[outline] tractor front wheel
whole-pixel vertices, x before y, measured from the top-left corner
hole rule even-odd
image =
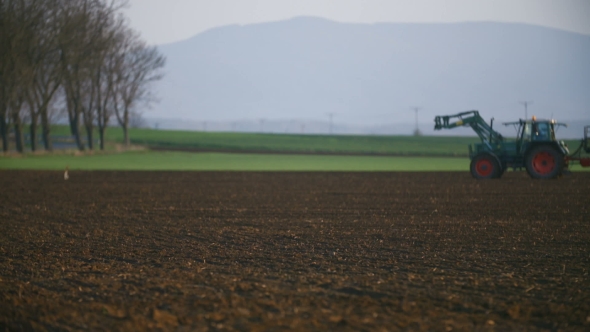
[[[526,168],[527,172],[532,178],[539,179],[548,179],[555,178],[561,174],[564,163],[564,159],[562,155],[551,146],[539,146],[530,151],[526,158]]]
[[[470,168],[472,176],[477,179],[488,179],[497,178],[501,175],[501,171],[500,166],[496,159],[492,155],[488,154],[481,154],[474,157],[471,162]]]

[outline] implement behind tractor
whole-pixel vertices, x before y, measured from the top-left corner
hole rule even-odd
[[[584,132],[584,138],[577,150],[571,154],[563,141],[557,141],[555,137],[555,127],[567,125],[551,120],[538,120],[534,117],[529,120],[521,120],[514,122],[504,123],[504,125],[516,127],[517,133],[516,139],[506,139],[493,129],[493,118],[488,125],[476,110],[445,116],[435,116],[435,130],[455,128],[461,126],[470,126],[481,139],[481,143],[469,145],[469,156],[471,160],[470,170],[473,177],[479,179],[500,178],[507,168],[520,169],[524,168],[532,178],[543,179],[555,178],[567,172],[570,164],[578,162],[584,167],[590,167],[590,158],[582,158],[582,151],[590,154],[590,126],[586,126]]]

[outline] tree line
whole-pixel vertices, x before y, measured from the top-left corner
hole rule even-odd
[[[52,151],[51,126],[59,115],[67,116],[70,131],[79,150],[96,149],[94,142],[98,141],[100,149],[104,149],[106,127],[115,122],[122,128],[125,145],[130,144],[129,131],[131,118],[137,107],[152,102],[151,83],[161,79],[165,60],[155,47],[149,46],[129,26],[121,11],[126,2],[117,0],[0,0],[0,133],[3,151],[9,151],[9,136],[14,135],[14,144],[17,151],[24,152],[27,127],[30,138],[30,147],[33,151],[41,149],[37,142],[41,141],[45,150]],[[94,137],[96,131],[99,137]]]

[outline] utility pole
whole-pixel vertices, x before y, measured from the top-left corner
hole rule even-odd
[[[532,105],[533,103],[533,101],[520,101],[519,103],[523,105],[524,105],[525,111],[525,120],[529,119],[528,118],[528,105]]]
[[[418,111],[422,109],[421,107],[411,107],[410,109],[414,111],[415,113],[415,125],[414,136],[420,136],[421,134],[421,133],[418,126]]]
[[[260,125],[260,132],[262,133],[264,132],[264,128],[263,128],[265,120],[266,119],[259,119]]]
[[[326,113],[329,117],[329,134],[332,135],[332,126],[333,128],[332,122],[334,113]]]

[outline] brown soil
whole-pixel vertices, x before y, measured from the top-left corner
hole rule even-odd
[[[0,330],[127,330],[150,329],[177,330],[496,330],[590,330],[590,173],[575,173],[560,180],[534,181],[523,172],[505,174],[501,180],[475,181],[466,172],[444,173],[284,173],[200,172],[70,172],[70,180],[64,181],[62,172],[1,171],[0,182]]]

